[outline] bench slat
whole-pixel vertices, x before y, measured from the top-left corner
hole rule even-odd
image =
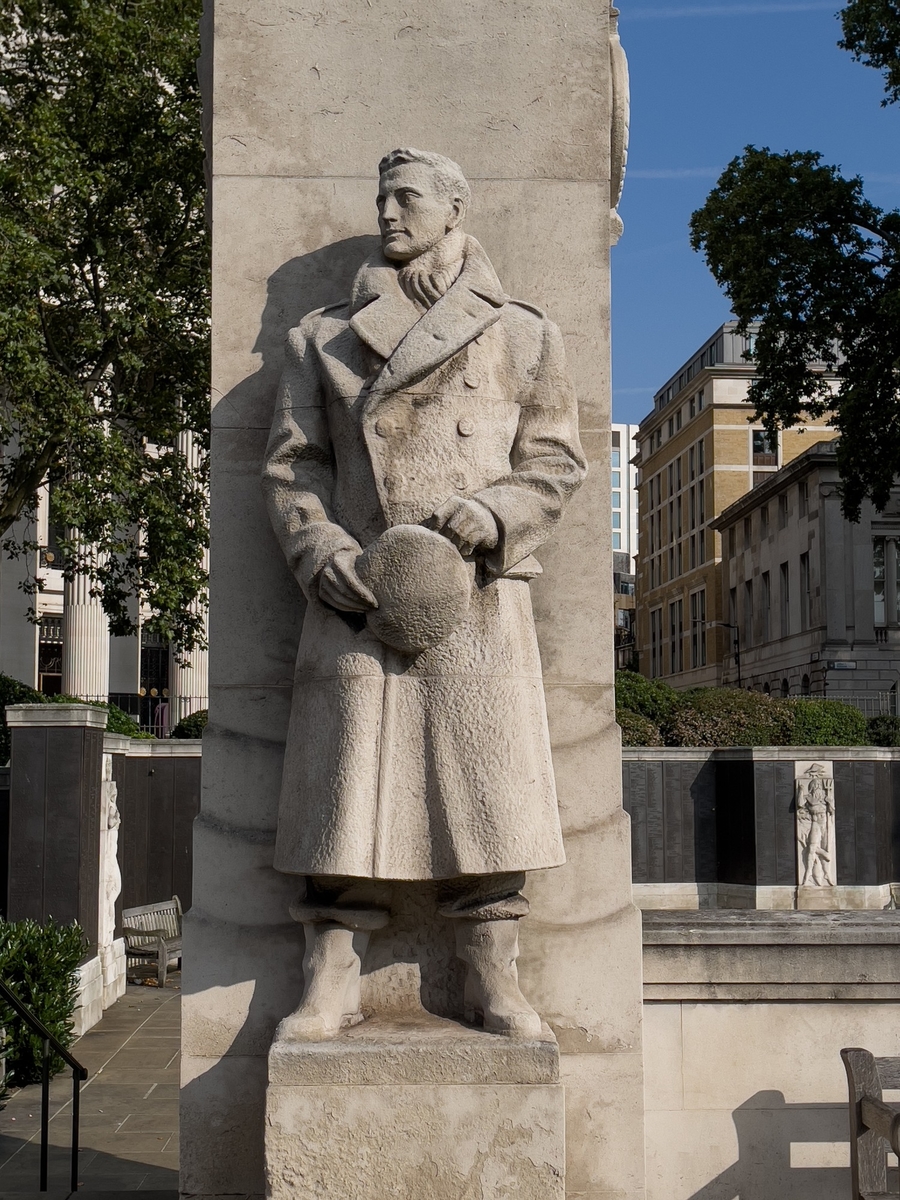
[[[875,1062],[883,1089],[896,1090],[900,1089],[900,1057],[876,1057]]]

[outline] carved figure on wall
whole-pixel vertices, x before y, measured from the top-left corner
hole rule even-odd
[[[115,934],[115,904],[121,892],[122,883],[121,874],[117,856],[119,832],[121,818],[117,805],[117,784],[110,779],[102,784],[106,797],[106,815],[103,827],[104,846],[102,860],[101,923],[100,946],[112,945]]]
[[[833,793],[834,781],[827,767],[820,763],[814,763],[796,780],[796,819],[798,850],[798,874],[801,887],[836,886],[835,833],[835,814]]]
[[[263,474],[272,525],[307,601],[296,669],[275,849],[275,869],[304,877],[303,892],[290,912],[305,929],[305,991],[299,1008],[281,1024],[282,1038],[323,1038],[360,1019],[359,977],[369,934],[389,922],[390,881],[439,881],[440,913],[455,924],[457,956],[466,964],[465,1015],[495,1033],[536,1036],[542,1027],[517,982],[517,923],[529,910],[521,891],[526,871],[558,866],[564,859],[529,583],[542,569],[532,553],[550,536],[587,471],[560,332],[539,309],[507,297],[481,244],[461,230],[471,193],[459,165],[438,154],[399,148],[380,162],[377,204],[382,249],[360,267],[349,300],[309,314],[290,335]]]

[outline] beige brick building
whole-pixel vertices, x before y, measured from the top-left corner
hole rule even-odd
[[[656,394],[653,412],[640,424],[638,436],[639,538],[636,580],[637,630],[641,672],[649,677],[662,677],[678,688],[719,685],[733,653],[731,619],[723,597],[721,536],[710,524],[722,511],[814,444],[836,436],[824,418],[781,433],[773,446],[745,398],[755,368],[743,355],[752,349],[752,337],[739,336],[736,321],[723,325]]]

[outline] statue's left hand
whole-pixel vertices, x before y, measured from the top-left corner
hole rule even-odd
[[[499,530],[494,516],[486,506],[477,501],[457,496],[453,496],[436,510],[425,524],[450,540],[464,557],[479,551],[487,551],[497,546],[499,539]]]

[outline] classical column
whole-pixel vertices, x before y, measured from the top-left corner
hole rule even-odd
[[[169,681],[169,697],[170,727],[174,727],[180,720],[194,712],[208,707],[208,653],[206,649],[197,648],[187,653],[180,652],[176,647],[172,647],[170,660]]]
[[[892,628],[898,627],[898,598],[897,577],[898,555],[896,536],[888,536],[886,540],[885,555],[885,594],[886,624]]]
[[[169,728],[173,727],[185,717],[198,710],[208,708],[208,651],[204,648],[196,648],[189,652],[183,652],[173,645],[170,654],[169,677]],[[195,471],[200,465],[200,454],[192,431],[186,430],[180,433],[177,440],[177,449],[185,458],[190,468]],[[196,601],[191,607],[192,614],[202,614],[204,639],[209,631],[205,606]],[[203,569],[208,569],[208,551],[203,558]]]
[[[61,684],[63,693],[85,700],[107,700],[109,691],[109,630],[108,621],[99,599],[91,594],[92,582],[87,576],[80,574],[64,584],[62,679]]]

